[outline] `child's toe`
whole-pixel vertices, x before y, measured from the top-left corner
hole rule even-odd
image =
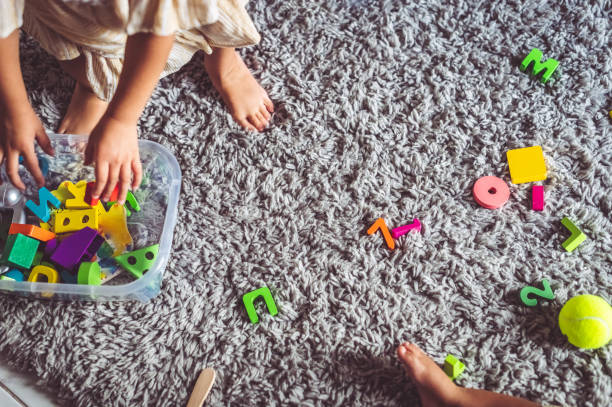
[[[266,123],[270,120],[271,116],[267,109],[265,105],[262,105],[259,110],[259,112],[263,117],[265,119]]]
[[[249,121],[257,130],[262,131],[264,130],[265,126],[265,122],[262,116],[258,113],[256,113],[249,116]]]
[[[265,96],[263,102],[266,108],[270,113],[274,112],[274,107],[273,102],[268,98],[270,97]]]
[[[234,117],[234,118],[239,125],[245,129],[251,131],[257,131],[256,127],[251,124],[246,118],[240,118]]]
[[[406,345],[407,344],[403,344],[399,346],[398,346],[397,350],[398,358],[405,364],[410,364],[413,358],[413,354],[412,353]]]

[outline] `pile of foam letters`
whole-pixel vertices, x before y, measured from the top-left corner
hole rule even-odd
[[[69,181],[64,181],[53,192],[43,187],[38,192],[38,204],[31,200],[26,202],[26,206],[40,221],[39,225],[12,223],[13,208],[0,208],[0,240],[5,244],[0,263],[11,270],[0,276],[2,280],[93,285],[99,285],[107,281],[100,265],[99,261],[111,259],[136,278],[141,278],[145,272],[149,270],[155,261],[159,248],[158,244],[132,251],[125,251],[134,244],[127,225],[127,217],[133,213],[127,206],[137,213],[142,208],[130,190],[127,197],[126,206],[115,203],[119,191],[116,187],[111,196],[111,201],[105,205],[100,201],[91,197],[95,182],[80,181],[75,184]]]

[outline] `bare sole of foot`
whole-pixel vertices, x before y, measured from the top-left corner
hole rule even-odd
[[[403,364],[408,375],[417,388],[421,401],[423,407],[445,407],[455,405],[460,395],[459,387],[455,385],[439,366],[415,344],[405,343],[398,347],[397,351],[399,359]]]
[[[274,106],[267,93],[259,84],[250,72],[239,54],[232,48],[216,48],[212,55],[206,55],[204,59],[204,66],[213,84],[227,105],[235,121],[245,129],[263,131],[268,125]]]
[[[58,129],[58,133],[63,133],[85,135],[89,135],[94,128],[105,113],[108,103],[100,99],[86,87],[77,82],[67,111]]]

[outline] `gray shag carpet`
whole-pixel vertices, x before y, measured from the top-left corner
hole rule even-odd
[[[207,405],[257,406],[270,405],[419,405],[418,396],[396,360],[395,347],[404,340],[416,342],[439,363],[451,352],[468,366],[458,383],[562,405],[609,406],[612,392],[612,346],[584,352],[569,345],[558,329],[557,315],[565,300],[587,292],[612,300],[612,194],[611,90],[612,86],[611,1],[593,1],[387,1],[278,0],[250,2],[249,9],[263,37],[261,44],[241,52],[275,102],[277,110],[270,129],[260,134],[244,133],[231,119],[196,59],[175,75],[161,81],[140,122],[141,137],[163,143],[178,157],[184,177],[173,250],[160,295],[149,303],[78,303],[35,301],[9,296],[0,296],[0,350],[16,368],[33,373],[68,406],[185,405],[200,369],[213,366],[219,374]],[[470,192],[475,179],[490,174],[509,180],[506,150],[542,144],[547,162],[546,209],[541,213],[530,210],[530,184],[511,185],[511,200],[501,210],[487,210],[476,205]],[[24,40],[22,50],[23,73],[35,107],[48,129],[55,129],[69,101],[72,82],[32,40]],[[534,46],[560,61],[561,76],[547,86],[519,70],[520,61]],[[242,294],[268,284],[275,296],[280,313],[274,318],[261,309],[259,325],[251,325],[241,304]],[[419,217],[423,233],[401,236],[394,252],[387,249],[380,234],[370,236],[364,231],[380,216],[393,228]],[[544,277],[550,279],[557,299],[533,308],[522,306],[517,295],[523,286],[537,284]],[[573,253],[565,253],[560,244],[568,235],[559,222],[563,216],[570,216],[590,238]]]

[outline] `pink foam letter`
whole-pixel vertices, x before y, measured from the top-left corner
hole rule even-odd
[[[532,188],[532,209],[538,211],[543,211],[544,207],[544,187],[540,185],[533,185]]]
[[[412,224],[401,226],[392,230],[391,233],[394,239],[398,239],[401,236],[407,233],[411,230],[415,230],[419,232],[421,231],[421,224],[419,220],[415,218]]]

